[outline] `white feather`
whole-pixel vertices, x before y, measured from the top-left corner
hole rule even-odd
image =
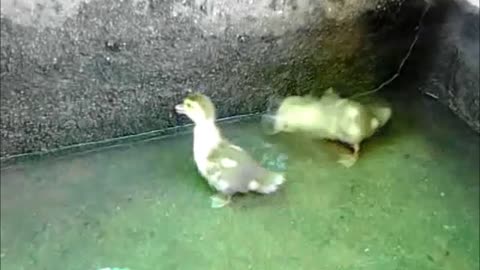
[[[259,184],[257,181],[253,180],[254,181],[251,181],[248,185],[249,190],[254,191],[258,189],[260,185]]]
[[[227,182],[223,180],[219,180],[216,184],[216,188],[220,191],[226,191],[229,187],[229,186],[228,182]]]
[[[194,140],[193,147],[194,159],[198,169],[202,176],[207,177],[206,171],[209,166],[208,155],[218,146],[221,141],[220,133],[216,126],[214,122],[207,122],[200,124],[196,124],[194,130]]]
[[[227,168],[233,168],[237,166],[239,164],[236,161],[228,158],[222,158],[220,162],[222,167]]]
[[[358,116],[359,112],[359,111],[356,107],[350,106],[352,107],[347,107],[346,110],[347,115],[351,118],[353,118],[357,116]]]
[[[232,144],[231,146],[230,144],[230,147],[238,151],[243,151],[243,149],[238,146]]]

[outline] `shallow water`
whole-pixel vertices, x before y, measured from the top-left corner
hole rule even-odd
[[[408,104],[402,99],[394,104],[394,118],[382,131],[363,145],[360,160],[350,169],[344,168],[336,161],[346,149],[336,144],[283,135],[271,137],[262,134],[256,121],[222,125],[227,136],[271,167],[286,171],[288,182],[280,192],[271,196],[248,195],[235,198],[229,207],[211,210],[208,199],[212,192],[196,172],[191,155],[191,134],[132,144],[93,152],[19,163],[1,171],[1,270],[39,269],[63,269],[82,270],[116,266],[139,270],[172,269],[367,269],[375,270],[412,269],[439,269],[466,270],[479,269],[479,138],[445,108],[430,100],[418,97]]]

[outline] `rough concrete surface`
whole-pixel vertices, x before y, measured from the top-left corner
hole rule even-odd
[[[217,105],[220,117],[263,111],[268,96],[273,94],[300,93],[323,90],[331,86],[345,92],[355,92],[369,90],[379,84],[398,64],[409,45],[419,12],[409,12],[408,6],[417,6],[420,11],[424,2],[392,0],[360,1],[351,0],[311,1],[217,1],[93,0],[89,1],[25,0],[2,0],[1,21],[1,160],[17,154],[51,150],[59,147],[120,137],[164,128],[184,123],[185,119],[176,117],[172,106],[178,102],[188,88],[202,91],[211,96]],[[395,40],[395,44],[386,47],[374,37],[388,31],[390,25],[403,25],[402,40]],[[385,23],[374,22],[379,15],[391,18]]]
[[[423,38],[419,43],[416,52],[409,67],[414,72],[419,72],[422,77],[422,83],[420,87],[423,92],[437,99],[448,107],[471,127],[476,131],[480,133],[480,84],[479,51],[480,21],[478,4],[473,1],[454,1],[440,4],[443,6],[436,8],[444,11],[433,13],[426,23]],[[429,56],[429,60],[425,62],[425,55]]]
[[[204,91],[217,103],[221,117],[263,110],[267,97],[274,92],[299,91],[314,85],[313,81],[324,82],[328,86],[336,81],[348,87],[369,87],[373,80],[369,68],[373,66],[371,58],[360,57],[370,49],[361,26],[352,22],[366,11],[382,9],[384,1],[235,1],[123,1],[105,0],[83,1],[24,1],[2,0],[1,35],[1,62],[2,158],[16,154],[48,150],[73,144],[107,139],[159,129],[179,124],[172,108],[187,88]],[[317,76],[332,70],[333,76]],[[358,79],[346,80],[353,73],[357,74]]]

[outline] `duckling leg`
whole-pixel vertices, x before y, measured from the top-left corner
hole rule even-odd
[[[359,156],[360,146],[359,144],[354,144],[353,147],[354,152],[350,155],[342,155],[338,162],[348,168],[352,167],[356,162],[357,161]]]
[[[210,197],[211,201],[211,207],[214,208],[221,208],[227,205],[231,202],[231,195],[226,195],[219,193]]]

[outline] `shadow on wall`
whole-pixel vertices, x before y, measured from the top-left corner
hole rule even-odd
[[[419,90],[446,105],[475,131],[480,133],[479,112],[480,71],[479,66],[479,42],[480,30],[478,0],[475,6],[467,1],[449,1],[443,0],[434,2],[424,20],[421,34],[415,49],[406,65],[402,78],[396,84],[399,88]]]
[[[207,93],[218,104],[220,117],[258,112],[265,108],[267,98],[273,94],[304,93],[323,90],[333,85],[345,94],[372,89],[394,72],[416,33],[412,31],[424,2],[395,0],[359,1],[355,0],[333,1],[261,1],[125,1],[103,0],[84,1],[2,0],[1,29],[1,156],[3,161],[13,155],[50,150],[79,143],[92,142],[161,129],[185,123],[183,118],[176,117],[172,108],[181,98],[186,88],[192,88]]]

